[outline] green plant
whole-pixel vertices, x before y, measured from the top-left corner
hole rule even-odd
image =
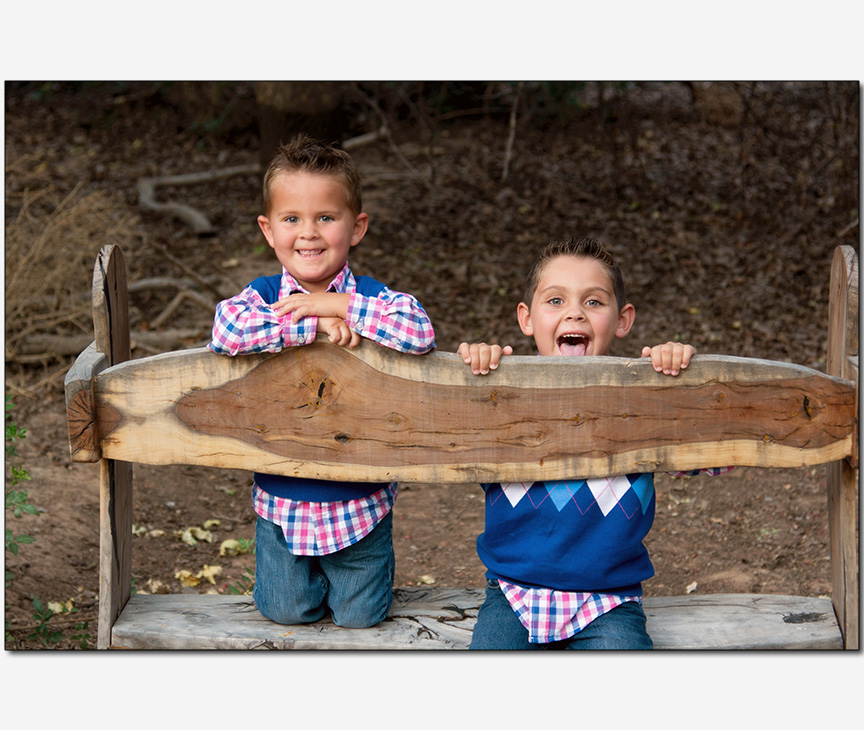
[[[71,640],[77,644],[80,649],[87,649],[92,639],[90,634],[86,633],[89,628],[89,621],[84,621],[80,622],[76,622],[73,629],[78,632],[70,638]]]
[[[18,427],[11,419],[11,412],[14,407],[11,396],[7,394],[5,404],[5,459],[8,469],[5,493],[5,509],[18,519],[25,514],[38,516],[39,512],[35,506],[28,501],[28,491],[15,488],[22,482],[30,480],[30,475],[20,462],[16,449],[17,442],[26,437],[26,429]],[[34,610],[33,617],[36,622],[36,628],[26,639],[31,640],[38,640],[45,646],[62,641],[65,637],[63,631],[50,627],[49,622],[56,612],[50,605],[45,605],[37,596],[32,601]],[[20,545],[34,543],[32,536],[25,534],[15,534],[11,529],[5,528],[5,549],[14,556],[18,555]],[[86,632],[89,627],[89,621],[75,622],[76,635],[70,638],[82,649],[86,649],[91,638],[90,634]],[[71,605],[71,600],[68,605],[63,605],[59,612],[65,614],[75,613],[79,610]],[[5,575],[5,582],[7,589],[15,576],[6,570]],[[7,622],[5,634],[8,641],[11,637],[10,626]]]
[[[23,481],[30,480],[30,476],[22,464],[17,463],[16,442],[26,437],[26,430],[17,426],[11,419],[11,412],[14,407],[11,396],[7,395],[5,406],[6,427],[5,432],[5,460],[9,469],[7,485],[5,491],[5,509],[12,512],[13,517],[19,518],[24,514],[39,515],[37,508],[28,502],[28,491],[15,489]],[[19,546],[25,544],[32,544],[33,538],[26,534],[15,534],[8,526],[5,530],[5,549],[17,557],[19,550]],[[5,574],[5,585],[9,586],[14,577],[8,570]]]
[[[226,588],[228,592],[233,595],[252,595],[252,591],[254,587],[255,579],[255,572],[247,566],[244,570],[245,575],[240,576],[235,584],[228,584]]]
[[[37,624],[36,629],[27,638],[30,640],[38,639],[46,648],[50,643],[57,643],[65,637],[62,631],[52,629],[48,624],[54,613],[50,607],[44,605],[38,597],[33,597],[33,604],[34,612],[33,617]]]

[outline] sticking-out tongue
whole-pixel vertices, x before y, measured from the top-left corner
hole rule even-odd
[[[588,342],[586,338],[579,337],[581,338],[562,338],[558,343],[561,354],[565,356],[583,356],[586,354]]]

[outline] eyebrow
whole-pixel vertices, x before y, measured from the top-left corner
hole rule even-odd
[[[536,294],[545,296],[559,291],[570,293],[570,288],[559,284],[552,284],[541,289],[537,289]],[[601,286],[593,286],[581,293],[584,295],[588,295],[600,293],[608,296],[612,296],[612,290]]]

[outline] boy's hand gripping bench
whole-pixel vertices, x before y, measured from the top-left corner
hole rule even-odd
[[[718,466],[796,467],[830,463],[827,489],[832,563],[832,600],[807,597],[736,594],[644,599],[649,631],[657,649],[858,648],[858,580],[857,257],[849,246],[836,249],[832,274],[828,375],[800,366],[763,360],[701,355],[676,379],[656,375],[648,361],[617,358],[508,357],[505,366],[484,379],[473,376],[456,354],[404,355],[367,343],[352,351],[321,342],[272,355],[224,357],[199,348],[130,361],[125,272],[119,249],[109,246],[101,251],[94,273],[93,298],[96,339],[78,358],[66,379],[67,411],[73,461],[101,462],[100,648],[338,648],[343,649],[466,648],[483,590],[454,588],[398,589],[389,619],[371,629],[342,629],[327,621],[305,626],[281,626],[261,617],[250,597],[211,595],[131,595],[132,463],[201,465],[340,480],[461,483],[543,480],[647,471],[675,471]]]

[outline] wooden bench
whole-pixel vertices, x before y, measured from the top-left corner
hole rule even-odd
[[[125,274],[120,250],[109,245],[98,255],[92,287],[96,341],[81,354],[65,379],[70,445],[73,461],[101,463],[100,648],[466,649],[484,591],[454,587],[397,588],[390,616],[375,628],[343,629],[326,620],[306,626],[282,626],[260,616],[250,597],[215,595],[131,595],[132,464],[190,464],[322,478],[439,483],[469,483],[587,477],[639,471],[674,471],[713,466],[798,467],[830,463],[827,490],[832,568],[832,599],[769,595],[696,595],[644,599],[649,631],[658,649],[858,649],[858,512],[857,255],[849,246],[836,249],[832,271],[828,375],[797,365],[756,359],[699,355],[677,379],[660,376],[642,359],[509,357],[504,367],[484,378],[474,377],[455,354],[404,355],[366,342],[353,351],[320,342],[274,354],[228,358],[200,348],[130,360]]]

